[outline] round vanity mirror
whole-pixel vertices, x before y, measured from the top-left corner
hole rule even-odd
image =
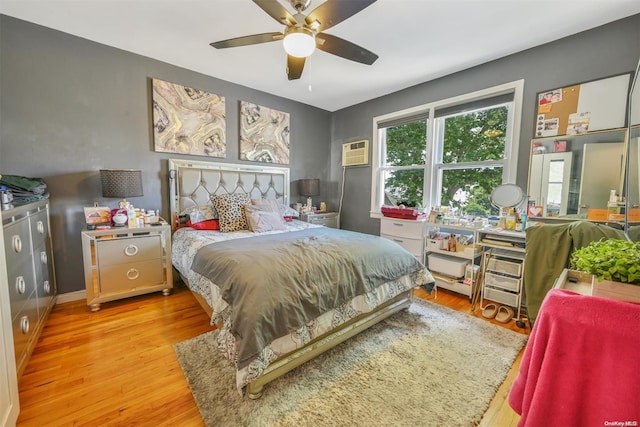
[[[490,199],[493,205],[499,208],[514,208],[519,206],[526,200],[526,195],[520,187],[514,184],[502,184],[494,189],[491,194]]]

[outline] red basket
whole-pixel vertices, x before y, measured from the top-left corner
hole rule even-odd
[[[391,217],[401,219],[405,219],[414,220],[426,218],[427,214],[419,211],[418,209],[412,208],[386,207],[384,205],[381,209],[382,214],[386,217]]]

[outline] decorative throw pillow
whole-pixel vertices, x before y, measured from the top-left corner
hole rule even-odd
[[[280,208],[280,204],[276,200],[272,199],[250,199],[253,206],[258,208],[263,211],[267,212],[271,212],[277,214],[283,224],[284,222],[282,212]]]
[[[245,206],[251,203],[249,195],[245,194],[227,194],[214,197],[213,200],[214,206],[218,212],[220,229],[221,232],[229,232],[249,229],[246,219],[244,210]]]
[[[296,210],[290,207],[280,204],[280,206],[283,217],[288,218],[298,218],[300,213]]]
[[[189,227],[200,230],[218,230],[220,229],[219,224],[219,220],[217,219],[211,219],[209,220],[201,221],[197,223],[193,223],[189,220],[187,221],[186,226]]]
[[[295,210],[285,205],[274,199],[252,199],[251,201],[253,206],[260,206],[267,210],[275,212],[279,212],[285,221],[290,220],[294,217],[296,218],[299,217],[299,213]]]
[[[189,215],[190,220],[192,224],[195,224],[206,220],[217,219],[219,215],[213,205],[205,205],[203,206],[194,206],[184,210],[183,213]]]
[[[278,230],[286,230],[287,228],[279,212],[275,212],[261,209],[263,208],[259,206],[245,205],[245,211],[249,228],[252,232],[262,232]]]

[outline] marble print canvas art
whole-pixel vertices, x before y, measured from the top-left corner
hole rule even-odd
[[[222,158],[226,157],[226,131],[225,98],[219,95],[210,93],[197,89],[156,79],[153,79],[153,122],[155,151],[205,156]]]
[[[257,105],[250,102],[240,101],[240,159],[266,163],[289,164],[289,151],[290,115],[287,113]]]

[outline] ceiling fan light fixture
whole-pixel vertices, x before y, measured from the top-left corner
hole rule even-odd
[[[311,55],[315,49],[315,37],[312,31],[303,27],[290,27],[285,33],[283,44],[284,49],[288,55],[300,58],[305,58]]]

